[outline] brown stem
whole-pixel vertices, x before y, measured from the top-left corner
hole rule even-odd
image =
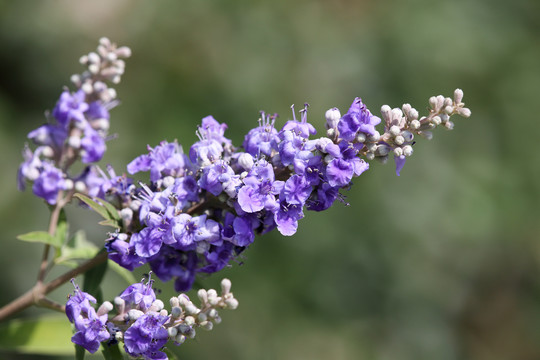
[[[51,301],[45,300],[45,295],[49,293],[78,275],[83,273],[107,260],[107,252],[100,252],[93,258],[80,265],[80,266],[67,272],[46,284],[38,283],[31,289],[10,303],[4,306],[0,310],[0,321],[33,305],[50,307]],[[58,310],[57,306],[54,310]]]

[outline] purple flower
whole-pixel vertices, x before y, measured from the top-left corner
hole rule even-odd
[[[134,357],[142,356],[146,359],[165,359],[166,355],[159,350],[164,346],[168,339],[168,333],[164,326],[163,326],[168,319],[168,317],[154,312],[148,312],[140,317],[125,331],[124,336],[125,349],[128,354]]]
[[[119,297],[123,299],[128,307],[132,309],[140,309],[144,311],[148,309],[156,299],[155,293],[152,288],[153,280],[148,280],[147,284],[138,283],[131,285],[122,292]]]
[[[69,295],[67,303],[66,301],[65,311],[67,316],[70,322],[72,322],[79,316],[83,313],[84,314],[88,313],[89,309],[93,309],[91,303],[95,304],[96,300],[93,296],[87,293],[80,290],[79,286],[75,282],[72,278],[72,283],[75,288],[74,294]]]
[[[339,120],[338,127],[340,137],[348,141],[354,140],[359,131],[371,135],[375,135],[375,126],[380,123],[381,119],[371,114],[370,112],[362,102],[360,98],[356,97],[347,113]]]
[[[231,140],[224,137],[225,130],[229,127],[225,123],[221,124],[210,115],[202,119],[202,123],[198,129],[199,133],[203,138],[208,139],[213,139],[217,141],[222,144],[230,144]]]
[[[103,138],[99,133],[90,126],[86,126],[84,132],[84,136],[81,140],[82,156],[82,161],[85,163],[91,163],[99,161],[103,156],[106,150],[105,140]]]
[[[296,233],[298,226],[298,220],[304,217],[301,205],[290,204],[285,201],[281,201],[279,209],[274,215],[274,220],[277,225],[278,231],[283,235],[287,236],[291,236]]]
[[[253,229],[251,220],[247,218],[234,216],[233,214],[227,213],[225,217],[224,226],[223,225],[222,235],[224,239],[229,241],[233,244],[237,246],[245,247],[251,244],[254,240],[255,235]]]
[[[321,184],[317,187],[317,191],[312,192],[311,198],[308,200],[307,205],[308,210],[317,211],[322,211],[328,209],[333,203],[339,195],[339,187],[333,187],[326,182]]]
[[[406,161],[406,157],[403,155],[399,155],[401,156],[394,156],[395,163],[396,167],[396,172],[397,176],[400,176],[400,172],[404,166]]]
[[[333,187],[342,187],[348,185],[352,179],[354,171],[353,167],[351,163],[343,159],[338,158],[332,160],[328,165],[326,171],[326,176],[328,180],[329,185]]]
[[[274,127],[275,120],[275,116],[266,116],[264,112],[261,112],[261,117],[259,120],[259,126],[250,130],[244,139],[243,146],[246,152],[250,154],[254,157],[260,157],[261,155],[272,156],[272,151],[278,151],[278,144],[280,140],[277,131]]]
[[[89,108],[89,106],[85,101],[86,96],[83,90],[80,90],[72,94],[68,91],[64,91],[61,95],[52,113],[52,114],[63,127],[67,128],[72,120],[83,123],[86,121],[84,114]]]
[[[152,270],[162,281],[170,281],[173,277],[184,278],[194,277],[195,271],[198,261],[197,255],[195,251],[182,251],[175,249],[165,244],[161,249],[160,252],[150,259],[149,263]]]
[[[198,271],[208,273],[213,273],[219,271],[225,267],[229,262],[232,256],[234,255],[233,250],[233,244],[229,242],[225,242],[220,246],[212,246],[210,250],[206,254],[206,260],[208,264]]]
[[[183,213],[173,218],[171,222],[170,232],[166,236],[173,240],[167,240],[166,243],[181,250],[191,250],[195,248],[197,242],[202,241],[206,241],[209,243],[218,243],[222,241],[220,235],[220,228],[218,223],[214,220],[208,219],[206,215],[197,216],[193,217],[188,214]]]
[[[33,140],[35,144],[42,145],[48,145],[56,151],[60,151],[67,137],[67,132],[65,128],[57,125],[46,124],[32,131],[28,134],[28,138]]]
[[[198,182],[198,184],[201,188],[206,190],[215,196],[218,196],[223,190],[223,183],[227,183],[235,174],[233,170],[224,160],[219,160],[214,163],[210,165],[203,168],[202,174]]]
[[[121,266],[131,271],[135,268],[143,265],[146,261],[146,259],[137,255],[136,253],[134,244],[126,241],[121,237],[125,237],[127,241],[127,235],[123,234],[115,234],[105,242],[105,249],[107,250],[109,259],[110,259],[117,263]]]
[[[110,339],[110,334],[107,330],[106,324],[108,319],[107,313],[100,316],[98,316],[93,308],[90,308],[85,317],[80,316],[75,318],[74,321],[75,327],[77,331],[71,339],[72,342],[83,347],[91,353],[95,353],[99,349],[100,343]]]
[[[280,197],[288,203],[298,205],[302,207],[310,195],[312,191],[312,187],[303,176],[297,175],[292,175],[285,183],[280,195]]]
[[[256,212],[265,209],[272,211],[277,209],[278,205],[275,195],[278,195],[283,187],[283,181],[274,181],[274,174],[272,166],[264,160],[260,160],[252,169],[249,174],[244,180],[244,186],[238,190],[238,203],[243,211],[250,213]]]
[[[184,174],[186,162],[185,156],[177,143],[169,143],[164,141],[154,148],[148,147],[149,153],[136,158],[127,165],[127,169],[130,174],[134,174],[141,171],[150,171],[150,181],[155,182],[163,176],[181,176]]]
[[[57,200],[58,192],[65,189],[65,182],[62,171],[58,169],[52,165],[48,163],[44,162],[42,170],[38,177],[35,181],[33,185],[33,191],[35,195],[44,199],[51,205],[55,205]]]
[[[164,238],[164,232],[160,228],[154,227],[144,227],[140,232],[132,234],[130,242],[135,248],[135,251],[137,255],[144,258],[153,256],[158,253],[162,246]]]
[[[32,152],[28,146],[25,146],[23,150],[23,156],[24,160],[21,164],[18,170],[17,179],[17,185],[19,190],[22,191],[25,189],[25,185],[26,180],[35,181],[40,175],[40,168],[42,167],[42,163],[39,157],[41,151],[41,147]]]

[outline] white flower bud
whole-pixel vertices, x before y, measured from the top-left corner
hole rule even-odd
[[[74,185],[75,191],[81,193],[85,193],[87,191],[87,187],[85,183],[82,181],[76,181]]]
[[[400,147],[396,147],[393,152],[394,152],[394,155],[398,157],[402,155],[403,155],[403,149]]]
[[[196,330],[193,328],[192,328],[187,332],[186,336],[192,339],[195,338],[196,334]]]
[[[208,331],[212,330],[213,328],[213,323],[210,321],[205,321],[200,324],[200,326],[204,329]]]
[[[331,129],[327,129],[326,133],[327,137],[332,138],[336,135],[337,131],[336,129],[332,128]]]
[[[201,312],[197,315],[197,319],[199,323],[201,323],[207,320],[208,317],[205,313]]]
[[[116,340],[120,342],[122,342],[124,337],[123,334],[123,332],[119,331],[117,331],[114,335]]]
[[[369,135],[367,140],[371,142],[375,142],[379,141],[380,137],[380,133],[376,130],[375,130],[373,135]]]
[[[397,135],[394,140],[394,142],[398,145],[402,145],[405,141],[404,137],[401,135]]]
[[[121,305],[121,307],[125,306],[125,300],[118,296],[114,298],[114,305],[118,307],[120,307]]]
[[[190,303],[186,305],[185,310],[187,314],[191,315],[195,315],[199,313],[200,311],[194,304],[190,302]]]
[[[218,311],[215,309],[213,308],[208,311],[208,317],[212,319],[213,319],[219,316]]]
[[[132,309],[128,311],[128,316],[130,320],[136,320],[141,316],[145,314],[142,311],[134,309]]]
[[[235,298],[225,299],[225,303],[229,309],[233,310],[237,308],[239,304],[238,300]]]
[[[341,117],[341,114],[338,108],[334,107],[326,111],[325,115],[326,121],[326,128],[329,129],[333,129],[337,128],[337,125]]]
[[[420,135],[425,138],[425,139],[430,140],[433,138],[433,133],[430,131],[422,131],[418,133]]]
[[[448,114],[444,113],[440,115],[441,121],[443,124],[447,122],[450,118],[450,116]]]
[[[196,322],[194,317],[192,316],[186,316],[185,320],[184,318],[184,323],[189,326],[193,326]]]
[[[392,109],[387,105],[383,105],[381,108],[381,113],[383,118],[386,122],[390,122],[391,120],[391,113]]]
[[[458,108],[458,114],[466,118],[470,117],[471,115],[471,110],[468,108],[462,107],[464,108]]]
[[[73,180],[69,179],[65,179],[64,182],[64,190],[72,190],[74,186],[74,184]]]
[[[464,94],[462,90],[458,88],[454,92],[454,101],[456,104],[460,104],[462,101]]]
[[[168,315],[168,311],[165,309],[161,309],[163,310],[159,311],[159,313],[162,317],[163,316],[167,317]]]
[[[366,147],[369,152],[375,152],[378,146],[376,143],[368,143],[367,145],[366,143]]]
[[[375,154],[373,152],[370,152],[366,153],[366,159],[369,160],[373,160],[375,158]]]
[[[444,108],[444,112],[447,114],[452,114],[454,110],[454,107],[450,105],[449,105]]]
[[[124,209],[120,210],[120,215],[123,221],[126,222],[131,222],[131,221],[133,218],[133,210],[129,208],[122,208]]]
[[[107,47],[111,46],[111,41],[106,37],[101,37],[99,40],[99,44],[103,46]]]
[[[100,62],[100,57],[97,53],[93,52],[90,52],[88,55],[88,61],[91,63],[95,64],[99,64]]]
[[[164,308],[164,302],[159,299],[157,299],[152,303],[151,308],[153,308],[153,311],[159,312],[160,311]]]
[[[437,110],[437,98],[435,96],[431,96],[433,97],[430,97],[429,101],[429,105],[430,105],[432,109]]]
[[[117,54],[113,52],[108,52],[110,53],[107,53],[106,59],[111,62],[115,62],[113,61],[117,60]]]
[[[378,156],[385,156],[389,153],[391,149],[388,145],[382,144],[380,145],[378,145],[375,151],[375,154]]]
[[[70,78],[70,80],[73,84],[77,86],[77,87],[80,86],[81,82],[81,78],[79,74],[73,74]]]
[[[441,109],[444,105],[445,104],[445,100],[444,96],[440,95],[438,95],[437,98],[437,109]]]
[[[213,319],[214,323],[219,324],[223,321],[222,320],[221,317],[217,316]]]
[[[68,144],[71,148],[78,149],[80,148],[81,144],[81,139],[80,137],[75,135],[76,136],[70,136],[68,139]]]
[[[454,123],[451,121],[449,121],[444,124],[445,128],[449,130],[453,130],[454,127]]]
[[[405,145],[403,148],[403,155],[407,156],[411,156],[413,152],[413,149],[411,145]]]
[[[432,119],[432,123],[437,126],[440,125],[442,120],[441,119],[439,116],[434,116]]]
[[[364,143],[366,140],[366,135],[364,133],[360,132],[356,137],[356,141],[359,143]]]
[[[98,73],[100,69],[99,64],[94,63],[90,63],[92,64],[88,65],[88,69],[92,74],[96,74]]]
[[[122,46],[116,50],[116,55],[117,53],[118,57],[127,58],[131,56],[131,50],[130,48],[126,46]]]
[[[242,153],[238,158],[238,163],[243,169],[247,171],[251,170],[254,165],[254,162],[253,157],[251,154],[247,153]]]
[[[420,121],[416,120],[412,120],[410,123],[410,127],[412,130],[416,130],[420,128],[421,124]]]
[[[162,180],[162,184],[164,188],[167,188],[173,185],[175,181],[175,178],[171,176],[165,176]]]
[[[230,280],[226,278],[224,278],[221,282],[221,284],[222,294],[225,295],[229,293],[231,288],[232,284]]]
[[[109,100],[115,99],[117,97],[117,93],[115,89],[113,88],[108,88],[107,91],[108,94],[107,95]]]
[[[184,343],[186,339],[186,336],[182,334],[178,334],[175,339],[174,342],[180,345]]]
[[[173,306],[171,309],[171,317],[175,319],[179,318],[182,314],[182,309],[178,306]],[[172,298],[171,299],[172,301]]]
[[[48,158],[52,158],[54,155],[54,150],[49,146],[43,146],[41,149],[41,153],[44,157]]]
[[[87,82],[85,82],[85,83],[81,85],[81,89],[87,94],[91,94],[93,91],[93,87],[91,83]]]
[[[406,115],[407,117],[410,112],[412,108],[412,106],[410,104],[406,103],[402,105],[402,110],[405,115]]]
[[[167,329],[169,337],[170,338],[175,338],[177,336],[178,332],[177,328],[175,327],[171,327]]]
[[[79,62],[82,65],[86,65],[88,63],[89,59],[87,55],[84,55],[80,57]]]
[[[112,303],[108,301],[103,302],[98,309],[97,314],[99,316],[106,314],[112,310],[113,310],[114,307]]]

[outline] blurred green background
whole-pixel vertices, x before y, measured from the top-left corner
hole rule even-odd
[[[256,124],[259,110],[280,113],[279,127],[290,117],[290,104],[310,103],[309,119],[322,133],[325,109],[336,106],[345,112],[356,95],[376,114],[384,103],[396,108],[406,101],[424,113],[430,95],[451,95],[455,87],[463,88],[471,119],[457,118],[454,132],[438,131],[431,142],[420,139],[399,178],[395,176],[393,164],[374,164],[346,194],[350,207],[339,203],[325,213],[307,213],[295,237],[287,238],[275,233],[260,237],[244,255],[243,262],[201,281],[206,286],[217,286],[222,276],[230,277],[240,308],[223,314],[223,324],[176,349],[183,359],[440,359],[540,359],[540,206],[540,164],[537,147],[540,122],[535,111],[540,94],[540,2],[533,0],[484,0],[254,1],[143,1],[139,0],[49,1],[0,1],[0,154],[3,169],[0,178],[0,223],[2,227],[0,306],[24,292],[34,284],[41,250],[38,245],[15,241],[16,234],[47,228],[47,207],[29,192],[16,192],[15,177],[27,133],[44,122],[43,110],[53,108],[70,75],[82,71],[77,59],[95,48],[102,35],[133,50],[123,81],[117,88],[122,104],[112,112],[111,131],[119,137],[110,143],[103,164],[111,162],[120,173],[129,161],[163,139],[178,139],[188,150],[201,118],[210,114],[229,125],[228,135],[239,146],[245,133]],[[102,245],[106,229],[94,226],[98,216],[71,207],[72,229],[85,228],[93,242]],[[111,299],[126,285],[116,274],[109,274],[104,296]],[[72,286],[64,286],[51,296],[63,302]],[[162,284],[163,296],[170,295],[172,284]],[[0,358],[19,359],[23,355],[0,353]],[[44,312],[35,309],[21,314],[28,317]]]

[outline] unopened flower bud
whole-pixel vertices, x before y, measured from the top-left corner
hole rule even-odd
[[[432,119],[432,123],[436,125],[436,126],[440,125],[442,120],[441,119],[439,116],[434,116]]]
[[[238,163],[243,169],[247,171],[251,170],[254,164],[253,156],[251,154],[247,153],[242,153],[238,158]]]
[[[450,105],[449,105],[444,108],[444,112],[447,114],[452,114],[454,110],[454,107]]]
[[[225,303],[229,309],[233,310],[237,308],[239,304],[238,300],[235,298],[231,298],[226,300],[225,299]]]
[[[444,125],[447,130],[453,130],[454,126],[454,123],[451,121],[449,121],[444,124]]]
[[[381,113],[384,120],[388,122],[391,121],[391,111],[392,111],[391,107],[385,104],[381,108]]]
[[[366,140],[366,135],[364,133],[360,132],[356,137],[356,141],[359,143],[364,143]]]
[[[74,186],[74,184],[73,180],[69,179],[65,179],[64,182],[64,190],[72,190]]]
[[[222,294],[225,295],[229,293],[231,288],[232,284],[230,280],[226,278],[224,278],[221,282],[221,284]]]
[[[370,152],[366,153],[366,159],[369,160],[373,160],[375,158],[375,154],[373,152]]]
[[[471,116],[471,110],[468,108],[459,108],[458,111],[459,114],[464,117],[467,118]]]
[[[142,311],[134,309],[132,309],[128,311],[128,316],[130,320],[136,320],[141,316],[145,314]]]
[[[112,303],[108,301],[104,301],[98,309],[97,314],[99,316],[106,314],[112,310],[113,310],[114,307]]]
[[[216,318],[219,315],[217,310],[213,308],[208,311],[208,317],[212,318],[212,319]]]
[[[397,135],[394,140],[394,142],[398,145],[402,145],[405,141],[404,137],[401,135]]]
[[[190,301],[190,303],[186,305],[185,309],[186,313],[190,315],[194,315],[198,314],[200,310],[192,303]]]
[[[85,193],[87,191],[87,187],[85,183],[82,181],[76,181],[74,185],[74,187],[75,191],[81,193]]]
[[[178,332],[177,328],[175,327],[171,327],[167,329],[169,338],[175,338],[177,336]]]
[[[126,46],[122,46],[116,50],[116,55],[117,53],[118,57],[127,58],[131,56],[131,50],[130,48]]]
[[[454,101],[456,104],[460,104],[462,101],[464,94],[462,90],[460,89],[456,89],[454,92]]]
[[[401,136],[403,136],[405,142],[410,142],[414,139],[414,135],[410,131],[406,130],[401,133]]]
[[[173,306],[171,309],[171,317],[176,319],[179,318],[182,314],[182,309],[178,306]]]
[[[179,344],[179,345],[184,343],[186,339],[186,336],[182,334],[178,334],[175,339],[175,343]]]
[[[403,155],[407,156],[411,156],[413,152],[413,149],[411,145],[405,145],[403,148]]]
[[[380,133],[376,130],[375,130],[373,135],[369,135],[367,140],[371,142],[375,142],[379,141],[380,137]]]
[[[208,317],[207,316],[205,313],[201,312],[197,315],[197,319],[199,323],[206,321]]]
[[[184,323],[189,326],[193,326],[195,323],[196,322],[194,317],[192,316],[186,316],[185,320],[184,318]]]
[[[410,127],[412,130],[416,130],[420,128],[421,124],[420,121],[416,120],[412,120],[410,123]]]
[[[200,324],[200,326],[204,329],[208,331],[212,330],[213,328],[213,323],[210,321],[205,321]]]
[[[398,157],[402,155],[403,155],[403,149],[400,147],[396,147],[393,152],[394,152],[394,155]]]
[[[326,128],[329,129],[336,129],[339,121],[341,117],[341,114],[338,108],[334,107],[326,111],[325,115],[326,121]]]
[[[76,136],[70,136],[68,139],[68,144],[71,148],[78,149],[80,148],[81,144],[81,139],[79,136],[75,135]]]
[[[391,149],[388,145],[382,144],[380,145],[378,145],[375,151],[375,154],[378,156],[383,156],[387,155],[390,151]]]

